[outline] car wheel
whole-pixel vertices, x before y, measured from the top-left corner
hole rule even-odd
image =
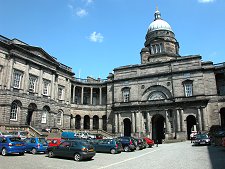
[[[116,152],[116,150],[115,149],[111,149],[110,152],[111,154],[115,154]]]
[[[22,152],[18,154],[21,155],[21,156],[25,154]]]
[[[50,158],[54,157],[54,155],[53,151],[49,151],[48,154],[49,159]]]
[[[140,150],[140,147],[138,146],[137,145],[136,150]]]
[[[127,146],[125,146],[124,149],[125,152],[128,152],[129,151],[129,147]]]
[[[152,148],[152,145],[147,146],[150,148]]]
[[[2,150],[2,156],[6,156],[7,155],[7,151],[4,147]]]
[[[37,152],[37,151],[34,147],[31,151],[32,154],[36,154]]]
[[[74,160],[76,161],[80,161],[81,159],[81,155],[77,153],[74,155]]]

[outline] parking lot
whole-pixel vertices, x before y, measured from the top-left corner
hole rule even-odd
[[[148,148],[139,151],[116,154],[115,155],[102,153],[97,153],[95,157],[90,161],[86,161],[76,162],[72,159],[49,158],[44,154],[38,154],[34,155],[26,153],[24,156],[14,155],[4,156],[0,156],[0,169],[37,169],[41,168],[50,169],[67,169],[71,168],[82,169],[134,169],[148,169],[146,168],[162,169],[224,169],[225,163],[225,150],[223,147],[209,146],[194,146],[188,141],[184,142],[158,145],[159,147]]]

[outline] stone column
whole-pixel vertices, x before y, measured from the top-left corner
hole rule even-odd
[[[67,87],[68,85],[67,90],[67,96],[68,96],[67,100],[70,105],[71,101],[71,82],[69,78],[68,80],[68,84]]]
[[[177,132],[180,132],[180,112],[178,108],[176,111],[176,126]]]
[[[122,126],[121,113],[118,113],[118,132],[121,133],[122,133]]]
[[[118,133],[118,115],[119,114],[115,113],[115,133]]]
[[[132,133],[134,134],[136,132],[135,127],[135,112],[132,112]]]
[[[99,104],[102,105],[102,88],[100,86],[99,91]]]
[[[39,74],[38,88],[38,96],[42,96],[42,95],[43,91],[42,93],[43,85],[43,71],[41,68]]]
[[[81,130],[85,129],[84,128],[84,117],[81,117],[81,121],[80,126],[81,124]]]
[[[184,123],[184,110],[182,109],[181,108],[180,112],[181,126],[181,131],[184,132],[185,131],[184,126],[185,126]]]
[[[141,128],[141,113],[139,110],[136,114],[136,130],[139,134],[140,136]]]
[[[74,84],[73,89],[73,97],[72,100],[74,104],[75,102],[75,93],[76,95],[75,91],[76,87]]]
[[[22,86],[24,90],[24,93],[27,93],[28,92],[29,84],[30,80],[29,82],[29,65],[30,64],[26,63],[26,68],[24,74],[23,83],[22,81]]]
[[[83,97],[84,91],[84,87],[82,85],[81,90],[81,104],[83,104]]]
[[[74,116],[71,120],[71,129],[75,129],[75,118]]]
[[[201,110],[202,109],[198,108],[198,112],[197,116],[198,120],[198,127],[199,131],[202,131],[202,121],[201,114]]]
[[[93,103],[93,87],[89,88],[91,89],[90,92],[90,105],[94,104]]]
[[[102,130],[103,128],[103,122],[102,118],[99,118],[99,129]]]
[[[93,118],[94,117],[90,118],[90,130],[93,130]]]
[[[12,84],[13,82],[13,73],[14,73],[13,69],[14,59],[12,58],[11,57],[8,61],[6,70],[5,75],[5,84],[7,87],[7,89],[11,89],[11,85],[14,85]]]
[[[168,111],[169,110],[165,110],[165,117],[166,129],[166,133],[171,133],[171,129],[169,124]]]
[[[55,83],[55,74],[52,74],[51,88],[51,98],[54,99],[55,99],[54,91],[55,91],[54,85]],[[56,96],[58,96],[57,94]],[[57,97],[56,99],[58,99]],[[58,91],[57,92],[58,94]],[[65,94],[64,95],[65,97]]]
[[[201,107],[202,123],[202,131],[207,131],[208,130],[207,117],[208,119],[206,108],[205,107]]]

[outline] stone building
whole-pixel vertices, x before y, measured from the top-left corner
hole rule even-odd
[[[9,39],[0,35],[0,126],[31,126],[38,130],[55,127],[63,129],[80,130],[93,130],[106,131],[117,135],[136,136],[142,136],[146,135],[152,138],[161,141],[164,139],[188,139],[193,126],[196,126],[198,131],[208,131],[212,125],[220,125],[225,127],[225,64],[214,64],[211,62],[203,62],[200,55],[182,56],[179,55],[179,44],[171,27],[168,23],[161,18],[160,12],[156,9],[154,21],[149,25],[144,46],[140,53],[141,57],[141,64],[131,65],[119,67],[114,69],[114,73],[110,73],[106,80],[90,78],[82,79],[76,78],[71,68],[57,61],[57,59],[51,56],[40,47],[31,46],[17,39]]]

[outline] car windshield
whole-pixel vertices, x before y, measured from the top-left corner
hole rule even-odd
[[[208,135],[202,134],[200,135],[196,135],[196,138],[199,139],[207,139],[208,137]]]
[[[12,142],[22,141],[21,140],[21,138],[17,137],[11,137],[8,139]]]
[[[20,135],[25,136],[27,135],[27,132],[20,132]]]
[[[40,138],[39,137],[38,142],[43,144],[47,144],[46,140],[44,138]]]

